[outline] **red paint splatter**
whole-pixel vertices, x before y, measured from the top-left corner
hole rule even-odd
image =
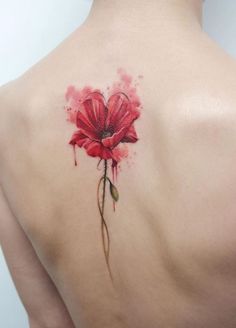
[[[109,99],[116,94],[124,94],[129,100],[129,110],[137,119],[140,115],[141,104],[139,96],[137,94],[137,86],[133,86],[133,79],[131,75],[127,74],[125,70],[120,67],[117,71],[119,77],[119,81],[114,82],[112,86],[107,86],[105,96],[99,89],[95,89],[89,86],[85,86],[85,87],[81,89],[77,89],[73,86],[69,86],[66,93],[65,97],[67,102],[65,109],[67,116],[67,120],[72,123],[76,125],[77,116],[83,106],[84,101],[89,97],[87,96],[97,93],[101,95],[106,99]],[[105,159],[113,158],[113,166],[117,166],[117,164],[123,159],[128,157],[128,147],[123,144],[124,143],[119,143],[112,151],[112,156],[110,156],[106,149],[102,150],[100,146],[100,150],[96,152],[91,152],[91,146],[88,154],[91,156],[97,156],[101,158],[107,158]],[[74,133],[74,138],[77,138],[74,143],[73,142],[74,148],[77,146],[86,148],[86,144],[87,143],[83,142],[81,135],[79,140],[79,134]],[[77,162],[74,149],[74,157],[75,165],[77,165]],[[142,75],[138,75],[138,79],[140,79]],[[115,175],[117,178],[117,169]],[[75,143],[77,139],[79,143]]]
[[[137,89],[133,84],[133,80],[132,76],[126,73],[126,71],[122,68],[118,68],[117,72],[119,76],[119,81],[114,82],[112,86],[109,91],[108,96],[120,92],[122,92],[128,96],[130,100],[131,104],[131,110],[136,113],[140,114],[140,110],[141,102],[139,97],[137,93]]]
[[[65,95],[65,96],[67,102],[67,106],[66,104],[65,108],[67,115],[67,120],[72,123],[76,125],[76,120],[77,114],[80,109],[81,105],[86,98],[90,93],[96,92],[101,93],[101,91],[97,89],[93,89],[92,87],[86,86],[82,89],[77,89],[73,86],[69,86]]]

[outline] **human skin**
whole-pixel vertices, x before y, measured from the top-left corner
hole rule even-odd
[[[96,0],[87,21],[48,56],[18,79],[0,89],[1,120],[0,161],[1,195],[0,240],[15,283],[29,316],[31,327],[129,328],[170,328],[232,328],[236,326],[236,267],[235,263],[236,247],[235,229],[236,159],[236,68],[235,61],[222,50],[201,30],[201,0],[151,0],[147,2],[139,0]],[[113,282],[108,272],[101,241],[100,218],[96,201],[96,187],[101,174],[97,167],[97,158],[89,156],[84,148],[77,147],[78,165],[74,167],[72,146],[68,143],[77,126],[67,123],[64,107],[68,104],[64,95],[70,85],[80,89],[87,86],[104,90],[116,81],[118,68],[124,69],[134,80],[141,74],[137,91],[142,103],[141,116],[134,122],[139,141],[129,145],[129,164],[123,159],[116,184],[120,196],[114,213],[111,200],[106,201],[106,219],[111,241],[110,260]]]

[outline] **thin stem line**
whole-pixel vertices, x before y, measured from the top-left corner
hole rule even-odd
[[[102,204],[102,214],[104,215],[105,199],[106,188],[107,172],[107,160],[104,160],[104,168],[103,183],[103,189]]]
[[[104,173],[102,177],[100,179],[98,184],[97,193],[97,199],[98,207],[101,219],[101,231],[102,237],[103,249],[107,266],[111,280],[113,281],[112,275],[109,262],[110,242],[109,232],[108,229],[104,216],[105,204],[106,188],[107,174],[107,160],[104,160]],[[102,181],[103,182],[102,193],[102,205],[100,202],[100,197],[99,197],[101,185]],[[106,248],[105,236],[107,240],[107,246]]]

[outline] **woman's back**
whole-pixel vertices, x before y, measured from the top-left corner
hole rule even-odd
[[[131,2],[115,1],[105,7],[105,2],[99,0],[86,23],[50,55],[20,78],[1,90],[2,117],[1,122],[1,186],[9,207],[32,244],[40,261],[56,287],[76,327],[215,327],[234,327],[236,323],[234,313],[235,277],[234,194],[236,186],[234,181],[235,147],[235,103],[236,71],[235,62],[214,45],[201,30],[198,20],[198,1],[152,1],[149,6],[139,1]],[[73,149],[75,149],[77,165],[75,165]],[[117,180],[112,174],[117,171]]]

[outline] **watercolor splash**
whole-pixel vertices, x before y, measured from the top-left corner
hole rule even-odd
[[[134,81],[131,75],[127,74],[125,70],[121,68],[120,67],[117,71],[117,72],[119,76],[119,80],[114,83],[113,84],[110,89],[108,86],[108,96],[112,96],[111,95],[119,92],[123,92],[128,96],[131,103],[134,111],[136,110],[140,113],[141,106],[141,102],[139,97],[137,93],[137,87],[139,84],[138,80]],[[140,79],[143,77],[139,74],[138,79]]]
[[[129,100],[129,110],[137,119],[140,115],[140,111],[142,108],[140,99],[137,93],[137,88],[139,85],[139,80],[143,78],[140,74],[135,81],[132,76],[126,73],[125,69],[119,68],[117,72],[119,79],[112,84],[113,85],[107,87],[105,92],[103,92],[99,89],[96,89],[86,85],[83,89],[78,89],[73,86],[69,86],[65,95],[66,100],[67,104],[65,108],[67,115],[67,120],[71,123],[76,125],[77,115],[84,103],[88,96],[92,94],[100,94],[106,99],[110,98],[116,94],[122,94],[126,95]],[[114,179],[117,175],[117,164],[129,156],[129,150],[127,144],[124,142],[120,142],[117,146],[112,149],[113,155],[113,161],[112,165],[113,175]],[[89,156],[101,157],[99,153],[98,154],[89,152]],[[74,146],[74,153],[75,165],[77,165],[75,150]],[[81,147],[81,142],[76,146]],[[108,153],[106,157],[109,157]]]

